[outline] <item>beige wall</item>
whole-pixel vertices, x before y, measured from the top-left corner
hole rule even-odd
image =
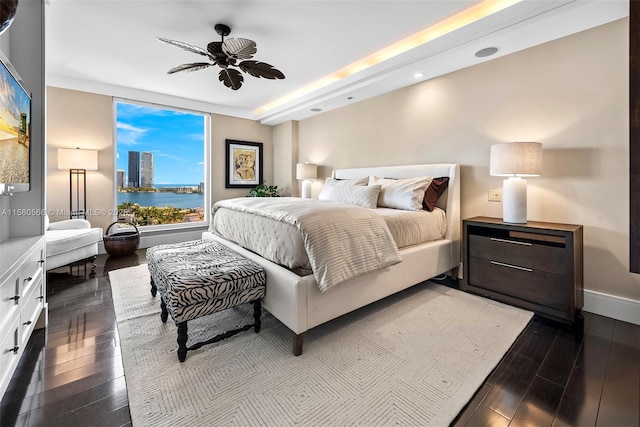
[[[67,219],[66,213],[69,209],[69,172],[57,170],[57,149],[78,147],[99,150],[98,161],[99,171],[87,171],[87,208],[93,215],[87,217],[93,225],[105,229],[116,219],[112,214],[115,208],[114,175],[114,113],[112,97],[52,87],[47,88],[47,131],[48,139],[47,190],[47,209],[54,214],[58,211],[65,214],[51,216],[52,221]],[[263,143],[263,156],[264,178],[267,182],[272,183],[273,163],[272,128],[254,121],[212,114],[210,159],[211,169],[211,197],[213,202],[221,199],[246,196],[249,189],[225,189],[225,138]]]
[[[640,276],[629,273],[628,72],[628,19],[619,21],[367,100],[299,122],[299,161],[310,161],[323,165],[318,174],[328,176],[333,168],[414,163],[455,162],[461,165],[462,218],[483,215],[501,217],[501,203],[487,202],[487,191],[502,187],[502,178],[489,176],[489,150],[491,144],[514,141],[538,141],[543,143],[543,176],[529,179],[528,216],[530,220],[583,224],[585,232],[585,288],[640,301]]]
[[[298,196],[300,193],[296,179],[296,166],[298,155],[298,121],[288,121],[273,127],[274,166],[273,175],[274,184],[278,186],[279,195],[283,196]]]
[[[298,195],[299,189],[293,170],[297,161],[319,163],[319,176],[328,176],[333,168],[427,162],[456,162],[462,165],[462,216],[469,217],[478,215],[501,216],[501,203],[487,202],[487,190],[502,188],[502,178],[488,176],[489,148],[491,144],[512,141],[541,141],[544,148],[543,176],[529,179],[529,219],[534,220],[583,224],[585,228],[585,288],[640,301],[640,276],[629,273],[628,128],[628,20],[624,19],[610,24],[437,78],[307,119],[271,127],[249,120],[213,115],[211,162],[212,201],[247,195],[247,189],[224,189],[224,155],[226,138],[264,143],[264,180]],[[57,170],[57,148],[78,146],[100,150],[98,171],[89,173],[88,209],[113,209],[112,106],[110,97],[53,88],[48,89],[48,158],[47,209],[68,209],[68,172]],[[109,225],[110,218],[91,218],[92,222]]]
[[[264,170],[263,179],[269,184],[273,184],[273,158],[272,127],[255,121],[214,114],[212,118],[212,146],[210,163],[211,167],[212,201],[237,197],[243,197],[248,195],[249,189],[225,189],[225,161],[226,139],[263,143],[263,164]]]
[[[68,219],[69,203],[69,171],[57,169],[58,155],[58,148],[76,148],[98,150],[98,171],[87,171],[87,203],[88,219],[93,225],[105,229],[114,221],[113,211],[115,207],[113,182],[114,178],[113,120],[113,105],[111,97],[76,91],[47,87],[47,164],[46,205],[51,222]]]

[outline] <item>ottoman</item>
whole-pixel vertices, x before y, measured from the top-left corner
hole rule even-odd
[[[262,267],[238,254],[220,243],[208,240],[197,240],[183,243],[159,245],[147,249],[148,267],[151,278],[151,292],[154,297],[160,291],[161,303],[161,321],[166,322],[170,314],[178,328],[178,360],[184,362],[188,350],[194,350],[204,345],[224,339],[253,327],[256,333],[260,331],[261,299],[265,293],[266,275]],[[253,303],[254,323],[246,325],[240,328],[222,333],[206,341],[195,344],[187,348],[188,329],[187,322],[194,319],[237,306],[246,303]]]

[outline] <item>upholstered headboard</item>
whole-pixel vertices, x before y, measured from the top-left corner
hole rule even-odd
[[[460,164],[441,163],[437,164],[425,164],[390,166],[338,169],[333,171],[332,176],[337,179],[355,179],[373,175],[382,178],[408,178],[424,176],[439,177],[450,177],[447,191],[443,194],[438,203],[438,207],[446,211],[447,223],[447,230],[444,238],[452,241],[453,259],[461,259],[460,253],[461,243],[461,222],[460,199]]]

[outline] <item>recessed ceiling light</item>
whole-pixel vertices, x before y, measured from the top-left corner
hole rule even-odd
[[[320,112],[323,110],[320,108],[311,108],[311,110],[309,111],[316,112]]]
[[[496,53],[499,49],[496,47],[487,47],[476,52],[475,55],[477,57],[487,57],[492,55]]]
[[[418,72],[414,74],[414,77],[417,78],[422,78],[424,75],[424,73],[420,72]]]

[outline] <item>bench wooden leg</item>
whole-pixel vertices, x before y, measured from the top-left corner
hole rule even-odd
[[[261,326],[261,302],[259,298],[258,300],[254,301],[254,310],[253,314],[254,320],[254,330],[257,334],[260,330]]]
[[[156,296],[157,292],[157,288],[153,279],[152,277],[150,281],[151,287],[151,294],[154,298]]]
[[[180,362],[184,362],[186,358],[187,351],[187,347],[186,345],[188,337],[187,321],[178,323],[178,335],[177,339],[178,347],[177,354]]]
[[[304,333],[299,334],[295,335],[293,342],[293,353],[296,357],[302,354],[303,346]]]
[[[168,311],[164,300],[161,296],[161,319],[163,323],[166,323],[168,318]]]

